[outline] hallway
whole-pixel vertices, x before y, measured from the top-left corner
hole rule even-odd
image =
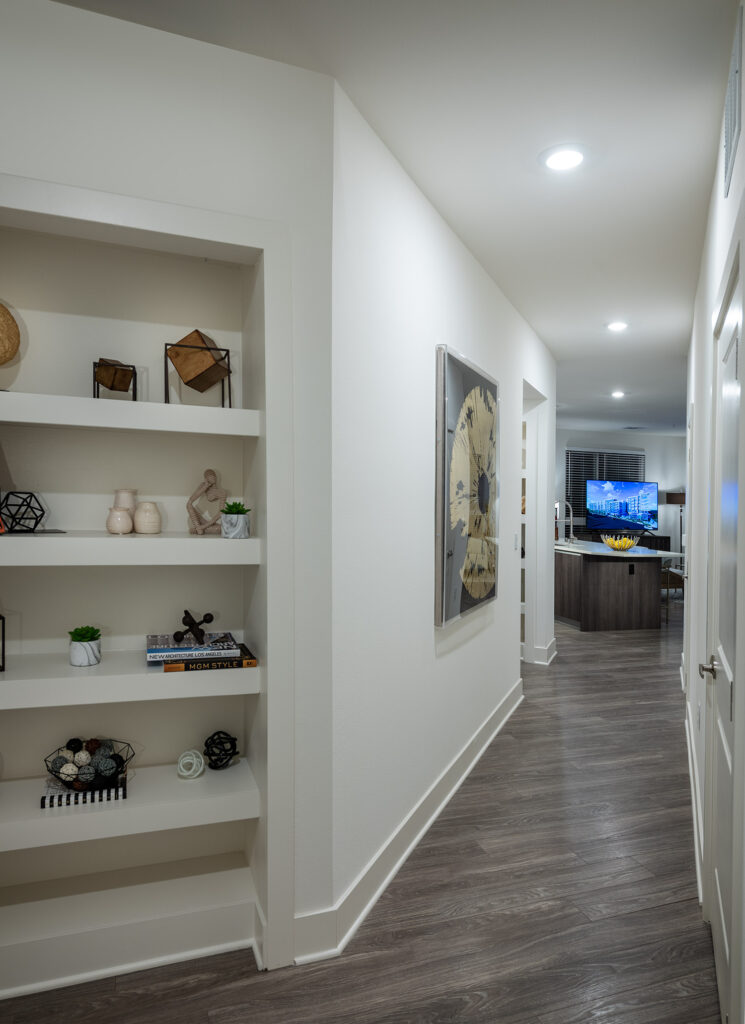
[[[506,1024],[720,1024],[710,938],[697,904],[683,702],[678,673],[682,636],[682,603],[671,603],[670,623],[659,632],[582,634],[557,622],[558,655],[550,669],[524,666],[526,699],[399,873],[340,959],[261,975],[254,970],[250,953],[238,952],[13,1000],[1,1006],[4,1024],[49,1024],[68,1018],[82,1024],[301,1024],[418,1024],[455,1021]]]

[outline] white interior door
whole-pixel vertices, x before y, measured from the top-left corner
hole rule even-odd
[[[738,471],[741,391],[739,377],[740,333],[741,321],[736,304],[740,289],[733,289],[733,296],[715,347],[714,406],[711,461],[712,475],[710,521],[707,627],[708,662],[699,666],[699,673],[707,675],[708,761],[707,838],[705,912],[711,923],[722,1017],[723,1022],[728,1020],[731,1006],[733,918],[733,842],[735,737],[734,710],[737,647],[736,626],[737,611]]]

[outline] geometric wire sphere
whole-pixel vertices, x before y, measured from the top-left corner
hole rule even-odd
[[[0,502],[0,516],[8,532],[34,532],[40,525],[46,513],[35,494],[31,492],[23,492],[11,491],[6,493]]]

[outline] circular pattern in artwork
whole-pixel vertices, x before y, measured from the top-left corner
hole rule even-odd
[[[0,365],[10,362],[14,358],[18,351],[20,344],[20,329],[15,319],[6,306],[0,303]]]

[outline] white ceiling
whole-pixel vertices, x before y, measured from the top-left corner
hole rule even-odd
[[[685,364],[708,206],[712,187],[738,0],[148,0],[60,0],[76,6],[326,73],[335,77],[409,173],[558,358],[558,423],[569,428],[612,429],[631,427],[680,433],[685,427]],[[568,140],[583,145],[589,157],[574,175],[552,176],[537,160],[541,151]],[[620,317],[631,324],[625,336],[611,336],[603,325]],[[608,397],[618,387],[628,395],[619,402]]]

